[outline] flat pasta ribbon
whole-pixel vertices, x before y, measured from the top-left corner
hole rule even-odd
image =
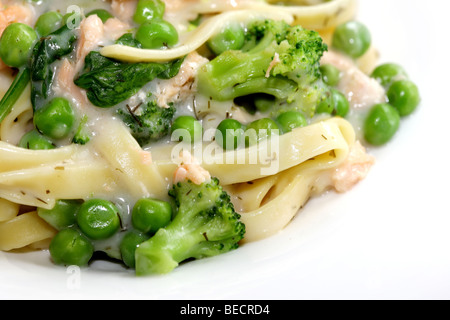
[[[340,23],[349,19],[356,13],[355,0],[336,0],[313,6],[275,6],[258,2],[257,3],[245,2],[240,6],[236,6],[234,10],[220,13],[209,18],[201,24],[198,28],[188,35],[185,41],[174,48],[163,50],[158,50],[142,49],[121,45],[113,45],[107,46],[101,49],[101,54],[107,57],[130,62],[139,62],[168,61],[182,57],[198,49],[208,41],[211,37],[219,32],[228,22],[248,22],[260,18],[264,19],[283,20],[290,24],[299,24],[306,28],[318,30],[324,30],[332,28]],[[220,6],[214,6],[213,12],[217,12],[221,10]],[[202,13],[201,7],[205,5],[198,5],[197,12]]]

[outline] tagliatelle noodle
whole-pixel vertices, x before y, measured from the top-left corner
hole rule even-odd
[[[122,123],[112,120],[99,121],[96,133],[87,146],[72,145],[50,150],[33,151],[16,147],[18,140],[30,127],[32,119],[32,110],[29,100],[30,92],[28,88],[11,113],[0,126],[0,244],[0,250],[11,250],[25,247],[36,248],[45,247],[55,231],[38,217],[35,211],[19,214],[20,206],[51,209],[59,199],[87,199],[96,197],[114,200],[124,197],[131,205],[140,198],[151,197],[167,200],[177,162],[173,144],[155,146],[149,151],[143,150]],[[231,197],[246,226],[245,241],[254,241],[268,237],[283,229],[312,195],[332,187],[329,175],[346,160],[351,147],[355,142],[355,133],[351,124],[340,117],[314,123],[276,138],[282,153],[272,154],[269,143],[232,152],[217,151],[213,153],[202,154],[202,166],[213,176],[218,178]],[[199,49],[228,22],[247,22],[257,19],[283,20],[290,24],[297,24],[326,33],[338,24],[351,18],[355,12],[355,0],[337,0],[312,6],[288,7],[246,2],[234,8],[196,4],[190,9],[211,16],[185,38],[182,43],[174,48],[165,50],[148,50],[118,45],[106,46],[100,50],[102,55],[129,62],[160,62],[179,58]],[[213,142],[203,144],[202,149],[214,148],[218,145]],[[226,158],[235,160],[232,164],[226,163]]]
[[[274,6],[262,3],[248,3],[244,2],[244,5],[235,7],[235,10],[220,13],[209,18],[187,37],[185,42],[172,49],[162,50],[156,50],[142,49],[119,45],[115,45],[107,46],[101,49],[101,54],[108,57],[131,62],[141,62],[166,61],[182,57],[198,49],[223,28],[229,21],[238,22],[246,22],[261,18],[266,19],[283,20],[290,24],[299,24],[306,28],[320,30],[326,30],[334,27],[341,22],[349,20],[355,13],[355,0],[339,0],[310,7],[292,7]],[[198,8],[196,11],[200,13],[214,13],[222,11],[220,7],[215,6],[209,10],[200,10],[202,6],[197,4]]]

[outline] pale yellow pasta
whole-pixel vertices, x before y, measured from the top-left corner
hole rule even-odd
[[[241,209],[242,222],[247,226],[244,241],[248,242],[260,240],[273,235],[285,228],[298,212],[300,208],[304,206],[311,196],[315,187],[315,182],[320,174],[327,170],[320,170],[312,163],[307,163],[273,177],[265,178],[257,182],[256,188],[248,187],[248,185],[239,185],[232,188],[227,188],[228,192],[234,196],[234,201],[237,205],[238,210]],[[249,199],[256,194],[258,195],[257,201],[248,206]],[[262,201],[259,206],[258,201]],[[245,199],[243,202],[239,199]],[[317,160],[310,160],[313,162]]]
[[[309,7],[299,7],[291,6],[287,7],[279,6],[275,7],[264,3],[259,3],[243,2],[243,4],[233,7],[240,10],[228,11],[214,16],[208,19],[189,35],[183,43],[174,48],[166,50],[156,50],[142,49],[119,45],[115,45],[107,46],[101,50],[101,54],[108,57],[131,62],[165,61],[182,57],[193,51],[197,50],[210,39],[213,35],[217,33],[230,21],[237,22],[244,22],[262,18],[277,20],[283,20],[290,24],[300,24],[306,28],[320,30],[330,29],[338,24],[348,20],[355,14],[355,0],[337,0]],[[220,11],[220,7],[214,6],[214,12]],[[230,9],[226,5],[224,8]],[[201,13],[201,10],[195,10]]]
[[[371,74],[373,70],[374,70],[378,63],[380,54],[377,49],[373,46],[372,45],[369,49],[363,56],[356,60],[356,64],[360,70],[366,74]]]
[[[12,111],[2,122],[0,126],[0,136],[2,141],[7,142],[13,145],[17,145],[19,142],[22,136],[33,128],[33,112],[31,103],[30,98],[30,92],[31,88],[30,84],[17,102],[16,102],[15,106]]]
[[[39,217],[35,211],[23,214],[11,220],[0,223],[0,250],[7,251],[24,247],[53,237],[56,233],[56,231]]]
[[[2,222],[10,220],[17,216],[19,212],[20,206],[19,204],[5,200],[0,198],[0,222]]]
[[[107,57],[123,60],[130,62],[141,62],[164,61],[171,60],[185,56],[191,52],[197,50],[209,40],[212,36],[220,31],[229,21],[240,22],[250,21],[259,18],[270,18],[276,20],[284,20],[288,22],[292,22],[292,17],[287,13],[268,10],[265,6],[262,10],[257,9],[253,10],[244,10],[227,12],[213,17],[206,21],[187,38],[184,43],[175,48],[164,50],[159,50],[141,49],[128,46],[118,45],[107,46],[101,49],[101,54]]]
[[[260,149],[253,148],[237,151],[234,164],[225,164],[223,160],[226,154],[218,154],[211,158],[204,159],[203,167],[220,180],[233,197],[233,201],[237,209],[242,215],[242,219],[246,225],[247,231],[245,237],[245,241],[254,241],[270,236],[284,228],[306,202],[313,193],[319,193],[332,184],[329,178],[331,170],[338,167],[346,160],[350,148],[355,141],[355,133],[353,128],[347,121],[340,118],[335,118],[326,121],[322,121],[304,128],[297,129],[290,133],[280,137],[280,150],[282,150],[275,174],[268,176],[261,175],[261,170],[269,167],[263,160],[248,166],[248,159],[256,154],[268,154]],[[155,162],[159,168],[168,175],[175,170],[176,164],[170,160],[169,153],[172,147],[154,148]]]
[[[242,215],[242,219],[247,227],[245,241],[255,241],[272,235],[283,229],[287,225],[313,194],[319,194],[327,188],[331,187],[330,171],[342,164],[347,158],[349,150],[355,139],[354,132],[351,126],[347,123],[338,119],[334,119],[324,124],[334,128],[329,128],[321,133],[319,131],[312,135],[303,131],[303,137],[314,137],[316,133],[321,139],[333,141],[322,149],[312,149],[305,153],[308,158],[303,160],[299,164],[272,176],[253,181],[249,181],[230,186],[227,190],[234,196],[234,202],[238,210]],[[300,135],[301,129],[296,131]],[[325,125],[321,122],[320,126]]]
[[[47,248],[56,231],[41,219],[35,211],[19,214],[20,206],[51,209],[58,200],[101,198],[113,201],[124,200],[131,207],[138,199],[150,197],[169,201],[168,190],[172,187],[174,173],[179,166],[178,157],[180,152],[186,145],[172,141],[152,146],[144,150],[121,121],[97,111],[90,111],[94,117],[95,129],[89,143],[82,146],[73,144],[52,150],[29,150],[17,147],[21,137],[33,128],[33,111],[30,101],[30,87],[28,87],[12,111],[3,121],[0,127],[0,250],[8,251],[20,249],[27,250]],[[345,162],[355,141],[355,131],[349,122],[341,118],[329,118],[272,138],[268,143],[226,152],[215,141],[205,142],[199,147],[201,154],[197,154],[194,146],[192,153],[210,175],[219,179],[220,183],[229,194],[246,227],[245,241],[256,241],[270,236],[282,230],[313,195],[318,194],[333,186],[330,176],[333,171]],[[299,24],[306,28],[317,30],[326,38],[337,25],[352,18],[356,9],[356,0],[341,0],[327,1],[303,0],[294,2],[297,6],[275,6],[276,1],[239,1],[232,7],[229,1],[200,1],[189,6],[190,13],[207,17],[199,27],[182,35],[180,44],[171,49],[161,50],[149,50],[120,45],[101,45],[100,52],[104,56],[128,62],[161,62],[183,57],[202,48],[208,40],[231,22],[245,23],[259,18],[283,20],[292,25]],[[200,105],[194,112],[199,119],[206,121],[212,120],[211,128],[217,127],[217,121],[228,116],[236,118],[246,117],[244,123],[257,116],[246,114],[235,106],[232,101],[208,104],[208,97],[195,97]],[[373,67],[376,56],[374,49],[358,61],[360,68],[368,71]]]
[[[120,122],[114,121],[106,121],[99,130],[99,134],[93,141],[92,145],[107,162],[111,171],[118,179],[119,183],[125,187],[130,196],[136,199],[147,197],[151,197],[167,199],[167,190],[170,182],[161,175],[153,163],[151,154],[143,150],[125,127]]]

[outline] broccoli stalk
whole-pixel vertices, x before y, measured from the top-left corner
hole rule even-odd
[[[193,258],[197,259],[214,256],[225,253],[237,248],[245,233],[245,226],[240,220],[240,215],[236,212],[228,194],[224,192],[217,178],[212,178],[210,182],[197,185],[190,181],[181,182],[175,185],[169,194],[175,201],[176,212],[173,221],[166,227],[161,229],[151,238],[139,246],[136,251],[136,274],[140,275],[169,273],[183,261]]]
[[[228,50],[216,57],[202,68],[199,73],[199,88],[203,94],[215,100],[224,101],[246,96],[261,94],[273,96],[276,100],[272,110],[274,117],[281,107],[301,111],[311,116],[314,114],[315,108],[325,92],[326,87],[322,81],[319,69],[321,56],[327,50],[327,46],[322,40],[317,32],[304,29],[300,26],[291,26],[284,22],[270,20],[254,21],[247,27],[246,42],[241,50]]]

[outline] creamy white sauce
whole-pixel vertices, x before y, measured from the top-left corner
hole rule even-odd
[[[193,91],[192,93],[175,102],[176,110],[176,117],[183,115],[192,115],[201,121],[206,132],[216,128],[221,121],[227,118],[233,118],[245,124],[266,116],[262,113],[250,114],[230,101],[224,102],[213,101]],[[93,106],[90,102],[82,101],[72,93],[59,86],[56,82],[53,95],[49,97],[49,101],[56,96],[63,96],[71,101],[77,112],[79,121],[84,114],[88,117],[87,127],[91,132],[94,140],[108,122],[117,117],[116,112],[118,108],[132,107],[147,103],[152,98],[149,93],[155,94],[164,82],[156,78],[143,87],[136,95],[112,108],[103,109]],[[93,196],[114,202],[119,208],[123,231],[131,228],[131,211],[137,199],[130,195],[126,187],[110,181],[105,181],[104,193],[98,193]],[[174,24],[180,32],[182,37],[186,35],[188,22],[196,18],[196,14],[189,10],[183,10],[182,2],[178,3],[179,7],[175,6],[175,1],[171,1],[173,6],[169,6],[166,18]],[[96,249],[106,251],[113,257],[120,257],[117,248],[124,233],[120,232],[110,239],[95,242]],[[47,1],[42,0],[35,4],[36,17],[49,10],[57,10],[65,14],[68,8],[66,2],[53,0]],[[109,1],[73,0],[70,5],[81,7],[85,14],[94,9],[111,9]],[[362,121],[365,116],[366,108],[352,108],[348,118],[354,125],[358,134],[361,135]],[[5,92],[11,81],[10,73],[4,72],[0,76],[0,91]],[[166,145],[172,142],[170,136],[144,147],[149,151],[162,145]],[[100,157],[92,143],[86,147],[86,159]],[[98,49],[102,46],[116,41],[105,34],[94,50]],[[62,61],[54,65],[54,74],[58,74]],[[59,146],[70,144],[70,138],[58,142]],[[214,5],[224,4],[216,1],[211,1],[210,11],[214,11]],[[310,120],[311,123],[324,118],[322,114]],[[238,1],[228,1],[227,5],[236,6]],[[76,55],[76,51],[67,58],[74,60]],[[75,61],[74,64],[80,66],[80,61]],[[123,21],[132,25],[133,21]],[[171,182],[167,180],[167,188]]]

